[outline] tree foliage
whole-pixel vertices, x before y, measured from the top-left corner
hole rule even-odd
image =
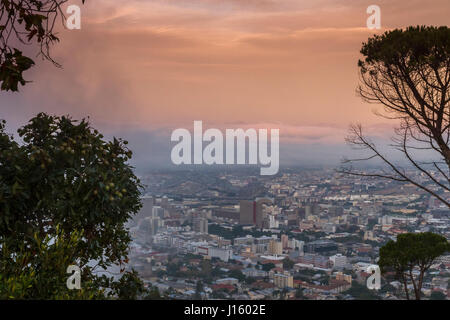
[[[66,237],[63,231],[57,228],[56,236],[52,238],[48,235],[43,239],[39,239],[37,232],[33,237],[32,252],[23,243],[19,244],[19,249],[14,252],[9,251],[9,247],[2,243],[1,251],[2,257],[0,261],[0,299],[28,299],[32,298],[49,299],[95,299],[104,297],[104,290],[97,287],[91,279],[84,282],[81,290],[67,290],[66,281],[69,275],[66,272],[67,266],[76,263],[77,257],[76,247],[78,242],[81,241],[81,233],[77,231],[72,232],[71,237]]]
[[[450,145],[450,29],[446,27],[410,27],[404,30],[396,29],[370,38],[362,45],[361,53],[365,58],[358,63],[361,79],[358,92],[365,102],[380,104],[384,107],[384,113],[377,113],[383,117],[397,120],[399,124],[395,131],[392,147],[401,152],[411,168],[422,174],[426,182],[416,180],[401,166],[396,164],[380,151],[376,145],[363,133],[362,126],[358,124],[351,127],[347,142],[358,149],[365,150],[368,154],[360,159],[344,159],[345,167],[340,171],[349,174],[364,176],[381,177],[402,182],[411,183],[436,197],[444,203],[450,206],[449,202],[441,195],[445,191],[450,191]],[[371,174],[356,170],[348,166],[355,162],[371,160],[378,159],[387,165],[383,173]]]
[[[440,235],[429,232],[425,233],[409,233],[398,235],[397,241],[390,241],[380,249],[380,255],[379,264],[382,273],[395,272],[395,278],[403,284],[407,299],[409,299],[408,284],[412,283],[416,300],[421,300],[421,290],[425,273],[432,265],[438,257],[450,250],[450,245],[446,238]],[[414,276],[417,271],[419,276]]]
[[[353,281],[351,288],[350,288],[342,293],[347,294],[348,294],[354,297],[355,299],[360,300],[380,300],[380,298],[374,291],[367,288],[367,286],[357,283],[359,282]]]
[[[64,26],[65,19],[64,13],[61,7],[69,0],[0,0],[0,89],[8,91],[18,91],[19,84],[24,85],[28,82],[23,77],[23,72],[32,67],[35,63],[31,58],[24,55],[17,45],[37,45],[39,48],[39,53],[43,59],[48,60],[59,66],[51,57],[50,50],[53,45],[60,40],[54,29],[58,19],[60,17]],[[86,0],[80,0],[84,4]]]
[[[271,263],[267,263],[262,265],[262,270],[268,272],[277,266],[274,265],[276,264]]]
[[[1,275],[17,274],[20,278],[23,273],[30,274],[34,272],[36,277],[39,270],[37,266],[45,264],[49,275],[54,268],[62,268],[55,271],[55,286],[65,286],[58,277],[64,272],[69,264],[76,264],[82,269],[82,283],[88,283],[95,280],[94,271],[99,267],[105,269],[113,265],[123,266],[128,260],[127,254],[130,237],[124,223],[140,209],[140,181],[134,174],[128,162],[133,153],[126,147],[127,142],[116,138],[111,141],[105,141],[102,135],[85,120],[77,121],[66,116],[60,117],[40,113],[17,132],[24,143],[19,144],[12,136],[5,133],[5,121],[0,123],[0,242],[3,253],[0,257]],[[33,281],[31,293],[27,293],[26,297],[51,298],[53,287],[49,285],[47,295]],[[15,262],[20,256],[24,263],[21,269]],[[104,286],[111,284],[111,279],[102,278]],[[43,261],[45,254],[49,255],[50,259]],[[46,280],[43,275],[37,279]]]
[[[149,294],[145,287],[143,281],[139,277],[138,273],[133,270],[131,272],[127,272],[121,277],[119,281],[113,282],[111,286],[113,290],[108,294],[111,296],[115,296],[122,300],[135,300],[141,297],[145,294]]]
[[[283,261],[283,268],[287,270],[291,270],[294,267],[295,263],[294,261],[288,258],[285,258]]]

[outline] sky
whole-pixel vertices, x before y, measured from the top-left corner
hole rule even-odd
[[[205,127],[220,128],[280,128],[280,160],[281,164],[334,164],[348,152],[343,142],[351,123],[362,123],[370,135],[382,139],[389,137],[393,124],[372,112],[379,107],[366,104],[357,96],[359,51],[363,42],[373,34],[411,25],[448,25],[450,11],[449,0],[418,1],[306,0],[89,0],[83,7],[80,0],[71,0],[68,4],[79,4],[81,8],[81,30],[69,30],[59,27],[61,42],[52,49],[52,56],[63,68],[57,68],[47,61],[36,59],[37,65],[25,74],[26,79],[33,81],[15,93],[0,93],[0,118],[8,120],[8,129],[12,132],[40,111],[56,114],[69,114],[76,118],[89,117],[93,125],[107,134],[127,138],[135,152],[137,166],[152,167],[168,163],[171,148],[170,133],[178,127],[192,130],[193,120],[202,120]],[[366,25],[368,6],[374,4],[381,8],[381,30],[369,30]]]

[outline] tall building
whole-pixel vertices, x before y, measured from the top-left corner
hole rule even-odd
[[[304,252],[304,247],[305,243],[306,242],[295,239],[290,239],[289,242],[288,246],[293,249],[296,250],[298,250],[300,256],[303,256]]]
[[[273,239],[269,242],[269,246],[268,248],[269,254],[274,255],[282,255],[283,253],[283,246],[281,241],[278,241]]]
[[[272,228],[278,228],[279,226],[279,222],[277,221],[275,216],[271,214],[267,214],[264,218],[263,225],[263,227],[271,229]]]
[[[164,216],[164,209],[162,207],[158,206],[154,206],[152,209],[151,216],[153,218],[158,218],[156,217],[163,218]]]
[[[244,225],[256,225],[256,203],[255,201],[245,200],[241,200],[240,203],[239,220],[239,224]]]
[[[312,207],[310,205],[306,205],[308,206],[305,206],[305,219],[309,219],[307,218],[312,215]]]
[[[140,210],[136,216],[135,215],[135,220],[138,221],[144,218],[151,217],[152,217],[152,213],[154,202],[154,198],[152,197],[142,197],[141,200],[142,206]]]
[[[139,230],[145,234],[144,238],[147,242],[151,240],[152,236],[153,236],[157,234],[159,229],[164,225],[164,221],[158,217],[147,217],[143,219],[142,219],[139,224]]]
[[[163,196],[161,199],[161,207],[166,208],[168,207],[169,202],[167,196]]]
[[[337,254],[330,257],[331,262],[332,261],[334,268],[342,269],[342,268],[346,267],[347,263],[347,257],[341,254]]]
[[[281,234],[281,240],[283,249],[287,249],[289,245],[289,240],[288,235],[283,234],[282,236]]]
[[[273,275],[273,277],[274,285],[279,288],[293,288],[293,276],[287,273],[285,274],[277,273]]]
[[[194,218],[193,221],[193,227],[194,231],[199,233],[203,233],[207,234],[208,232],[208,220],[204,218]]]
[[[263,198],[259,198],[254,201],[250,200],[241,200],[240,203],[239,224],[244,225],[253,225],[259,228],[263,227],[264,214],[263,216],[263,205],[272,203],[272,200]]]
[[[305,206],[305,218],[307,219],[310,217],[319,215],[320,211],[320,208],[318,204],[314,203],[315,204],[310,204]]]

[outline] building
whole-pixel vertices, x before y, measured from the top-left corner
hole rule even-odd
[[[239,218],[239,224],[244,225],[255,225],[256,223],[256,205],[255,201],[243,200],[240,201]]]
[[[322,228],[324,232],[328,234],[333,233],[337,232],[336,231],[336,226],[332,223],[327,223],[323,224]]]
[[[315,254],[305,254],[305,255],[298,258],[298,263],[299,265],[308,266],[312,266],[316,268],[327,269],[331,266],[331,261],[326,257],[321,255]]]
[[[292,250],[296,250],[298,249],[300,257],[301,256],[302,256],[304,252],[304,241],[302,241],[295,239],[291,239],[288,244],[289,248],[294,249]]]
[[[212,210],[212,216],[219,218],[221,218],[236,221],[240,221],[240,211],[234,208],[226,207],[222,208],[216,208]]]
[[[370,230],[366,231],[365,230],[364,236],[364,240],[369,240],[373,241],[376,240],[374,236],[373,231],[368,231]]]
[[[267,277],[268,273],[266,271],[260,270],[253,268],[245,268],[247,269],[243,269],[242,272],[245,276],[250,277],[256,278],[261,277]]]
[[[234,245],[252,245],[254,242],[254,238],[252,237],[254,236],[248,235],[244,237],[234,238],[233,241]]]
[[[231,285],[235,285],[239,283],[239,280],[235,278],[227,277],[229,278],[224,278],[216,280],[216,284],[222,284]]]
[[[347,257],[341,254],[337,254],[330,257],[330,261],[333,263],[333,267],[336,268],[341,269],[346,267],[347,265]]]
[[[142,197],[141,200],[142,206],[138,213],[135,217],[135,220],[138,221],[144,218],[151,217],[152,217],[152,213],[154,202],[154,198],[152,197]]]
[[[289,246],[289,239],[287,235],[281,235],[282,248],[285,249],[287,249]]]
[[[336,254],[338,249],[338,247],[336,243],[332,241],[326,240],[318,240],[306,244],[306,252],[311,253],[316,253],[320,254],[329,255]]]
[[[283,245],[281,241],[278,241],[274,239],[272,239],[269,243],[268,250],[270,255],[282,255],[283,253]]]
[[[292,288],[294,287],[293,276],[287,273],[283,274],[279,273],[277,273],[273,275],[273,281],[275,286],[279,288]]]
[[[152,215],[151,213],[152,218],[164,218],[164,209],[162,207],[158,206],[153,206],[152,211]]]
[[[240,200],[239,219],[239,224],[244,225],[253,225],[259,227],[257,228],[262,228],[264,219],[263,210],[263,205],[272,203],[272,200],[263,198],[259,198],[255,200]]]
[[[213,258],[218,258],[223,261],[226,262],[227,262],[231,259],[232,259],[233,254],[231,249],[219,248],[213,247],[209,247],[208,250],[208,257]]]
[[[158,217],[147,217],[143,219],[142,219],[139,224],[139,230],[143,232],[146,236],[145,238],[147,242],[151,237],[157,234],[159,229],[164,225],[164,221]]]
[[[195,232],[208,234],[208,220],[204,218],[194,218],[193,221],[193,228]]]
[[[335,280],[340,282],[344,281],[350,284],[351,286],[352,281],[352,277],[353,276],[344,274],[341,272],[337,272],[335,275]]]

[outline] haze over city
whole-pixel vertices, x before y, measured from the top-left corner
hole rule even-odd
[[[347,151],[344,141],[349,123],[362,122],[369,134],[381,140],[386,140],[395,124],[372,113],[376,106],[363,103],[355,92],[358,81],[357,62],[361,45],[370,35],[394,28],[424,24],[445,25],[448,21],[449,1],[433,1],[433,6],[424,6],[423,1],[409,1],[406,7],[402,1],[377,1],[382,10],[382,30],[370,30],[366,28],[368,1],[209,1],[108,1],[87,2],[82,8],[82,30],[59,30],[64,40],[52,49],[54,59],[64,67],[59,70],[46,60],[26,73],[26,79],[34,82],[21,89],[20,95],[6,93],[0,96],[1,114],[8,117],[8,130],[12,133],[40,110],[54,114],[69,114],[76,118],[89,117],[94,125],[108,134],[127,138],[135,151],[134,164],[144,169],[167,164],[170,151],[170,131],[180,127],[191,128],[193,120],[202,120],[206,126],[218,128],[280,128],[280,165],[307,165],[311,163],[335,166]]]

